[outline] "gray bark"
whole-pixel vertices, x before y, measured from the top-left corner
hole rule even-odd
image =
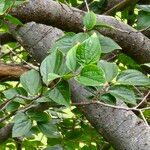
[[[96,130],[101,134],[113,145],[115,149],[120,150],[148,150],[150,146],[150,128],[146,126],[144,122],[139,118],[131,111],[110,108],[105,106],[94,104],[90,104],[90,105],[79,107],[81,111],[86,117]],[[34,23],[29,23],[28,25],[23,27],[19,29],[16,29],[15,32],[12,32],[14,36],[20,43],[24,45],[28,45],[27,50],[29,52],[31,51],[32,55],[36,55],[37,61],[40,61],[42,56],[42,58],[46,56],[46,52],[42,53],[41,52],[46,50],[44,47],[43,49],[44,41],[42,40],[37,42],[38,48],[31,49],[32,46],[36,44],[35,42],[35,38],[34,37],[38,35],[41,40],[43,36],[45,33],[43,28],[47,29],[48,27],[44,25],[38,25]],[[72,93],[72,101],[75,103],[82,103],[86,101],[86,97],[90,95],[84,88],[74,81],[69,81]],[[51,46],[50,42],[54,37],[48,36],[52,33],[48,33],[46,42],[48,46],[47,46],[47,51]],[[26,34],[24,37],[22,33],[27,30],[31,30],[29,31],[33,33],[31,34]],[[56,34],[56,40],[62,33],[62,31],[58,30],[57,31],[61,33],[60,34]],[[34,28],[30,29],[28,29],[32,27],[31,25],[34,24]],[[42,26],[43,30],[41,30],[40,26]]]

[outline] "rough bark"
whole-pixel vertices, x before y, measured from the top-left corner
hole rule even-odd
[[[147,150],[150,146],[150,128],[147,127],[143,121],[139,118],[131,111],[127,111],[118,109],[114,109],[106,107],[101,105],[96,105],[92,104],[87,106],[81,107],[80,108],[82,112],[97,131],[103,135],[114,147],[115,148],[119,150]],[[73,81],[69,81],[72,93],[72,99],[74,103],[81,103],[85,101],[86,101],[86,97],[90,95],[89,94],[83,87],[78,85],[77,83]],[[34,38],[31,38],[29,34],[26,34],[26,38],[20,34],[20,30],[23,30],[21,29],[17,29],[19,30],[15,30],[15,35],[16,39],[20,39],[19,42],[23,42],[23,44],[25,43],[29,45],[29,48],[32,46],[35,41],[34,42]],[[40,28],[38,30],[39,25],[34,24],[36,25],[32,29],[33,32],[32,35],[36,34],[34,28],[36,28],[36,32],[40,34],[38,36],[42,38],[44,33],[43,34]],[[41,53],[42,52],[36,51],[36,47],[32,52],[32,54],[36,53],[36,57],[38,57],[37,61],[41,60]],[[38,49],[43,50],[43,41],[41,41],[42,43],[40,44]],[[48,36],[50,40],[47,40],[47,42],[51,41],[51,36]],[[47,28],[48,27],[43,25],[42,24],[43,28]],[[30,25],[29,23],[27,29]],[[29,51],[32,49],[27,50]]]
[[[6,77],[10,77],[19,78],[22,73],[24,73],[24,72],[29,70],[29,67],[21,65],[13,64],[9,65],[11,64],[8,65],[3,63],[0,63],[0,78]]]
[[[8,139],[10,137],[11,137],[12,130],[13,124],[8,124],[8,125],[0,129],[0,143],[2,143]]]
[[[34,22],[33,22],[25,24],[23,27],[17,28],[16,26],[12,27],[10,27],[10,30],[12,34],[21,44],[33,57],[34,58],[40,62],[43,60],[48,53],[48,51],[52,46],[56,40],[62,36],[63,36],[63,32],[60,30],[56,28],[49,26],[45,26],[41,24],[37,24]],[[40,54],[40,58],[39,56]]]
[[[77,32],[82,31],[83,27],[83,25],[82,20],[85,13],[85,12],[82,11],[75,8],[69,7],[68,6],[54,1],[44,0],[30,0],[30,2],[23,5],[15,9],[11,12],[14,16],[20,19],[25,22],[33,21],[51,25],[59,28],[66,31],[72,31]],[[150,39],[149,39],[141,33],[137,31],[131,27],[119,21],[112,17],[103,15],[97,15],[97,20],[100,21],[104,22],[119,29],[120,30],[108,29],[98,29],[99,32],[115,40],[123,49],[123,51],[134,59],[139,63],[143,63],[150,62]]]

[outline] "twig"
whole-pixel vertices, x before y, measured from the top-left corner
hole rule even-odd
[[[37,67],[36,67],[31,64],[27,62],[19,56],[18,56],[16,52],[15,53],[13,48],[13,50],[9,49],[11,52],[12,53],[23,62],[29,66],[30,67],[36,70],[37,70]],[[14,48],[16,49],[20,47],[21,46],[17,46],[17,47]]]
[[[126,0],[122,1],[116,5],[115,6],[104,13],[106,15],[113,15],[117,12],[122,10],[123,9],[124,9],[129,6],[133,4],[137,4],[135,3],[139,0]]]
[[[8,104],[10,103],[11,99],[5,101],[0,105],[0,109],[1,111],[5,109]]]
[[[149,125],[144,115],[143,114],[143,113],[140,109],[139,111],[141,116],[147,126],[149,127]]]
[[[139,109],[134,108],[130,108],[126,107],[118,106],[108,104],[98,101],[89,101],[91,102],[77,103],[73,103],[70,105],[75,106],[82,106],[94,104],[98,104],[108,107],[116,109],[121,109],[129,111],[129,110],[138,111]]]
[[[41,95],[40,93],[40,95],[32,97],[28,97],[21,95],[16,95],[10,99],[4,102],[4,103],[0,105],[0,109],[1,107],[0,111],[3,111],[12,100],[16,98],[21,98],[27,100],[34,100],[38,99]]]
[[[145,99],[149,96],[150,92],[150,90],[145,96],[143,99],[135,108],[139,108],[138,107],[142,105],[140,104],[142,104],[147,100]]]
[[[30,103],[30,104],[25,107],[24,107],[17,112],[23,112],[23,113],[29,110],[29,109],[37,107],[37,104]]]
[[[85,2],[86,7],[88,12],[90,11],[89,8],[87,1],[88,0],[84,0]]]
[[[150,29],[150,24],[149,26],[138,31],[142,32],[147,30]]]
[[[5,116],[1,118],[0,119],[0,123],[1,123],[7,119],[11,117],[15,114],[16,111],[12,112],[12,113]]]

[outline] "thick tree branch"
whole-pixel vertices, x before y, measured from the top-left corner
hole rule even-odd
[[[44,0],[30,0],[30,2],[19,7],[11,12],[14,16],[20,19],[25,22],[34,21],[55,26],[66,31],[71,31],[78,32],[83,30],[83,26],[82,21],[85,12],[79,10],[74,8],[71,8],[66,5],[58,3],[54,1]],[[108,16],[101,15],[97,15],[97,20],[100,21],[104,22],[119,29],[120,30],[110,29],[98,29],[99,32],[114,39],[123,49],[123,52],[129,55],[139,63],[143,63],[150,62],[150,40],[141,33],[137,31],[131,27],[119,21],[112,17]]]
[[[9,65],[2,63],[0,63],[0,78],[8,77],[19,78],[22,73],[24,73],[24,72],[29,70],[30,68],[26,66],[14,64],[9,64]]]
[[[96,104],[90,104],[92,105],[82,106],[79,107],[83,113],[92,125],[96,128],[98,132],[102,134],[114,147],[115,148],[119,150],[131,149],[138,149],[147,150],[150,146],[150,130],[141,119],[140,119],[131,111],[122,110],[118,109],[115,109],[100,105]],[[26,50],[31,51],[32,51],[32,55],[36,55],[37,61],[41,60],[41,55],[42,55],[42,59],[46,53],[43,54],[43,56],[41,52],[46,50],[43,48],[44,42],[44,40],[41,41],[39,45],[37,41],[38,48],[40,51],[35,48],[31,50],[31,46],[35,44],[35,38],[31,38],[31,31],[33,36],[33,37],[39,33],[39,37],[43,37],[44,33],[45,35],[44,28],[48,29],[46,28],[48,27],[43,25],[42,24],[43,30],[41,30],[40,25],[38,25],[34,23],[30,23],[25,26],[19,29],[16,29],[14,35],[19,41],[21,43],[28,45],[29,49]],[[75,81],[69,81],[72,93],[72,99],[74,103],[82,103],[86,102],[86,98],[90,95],[83,87],[78,85]],[[26,34],[26,37],[22,34],[20,33],[24,33],[21,31],[26,31],[27,28],[30,32],[30,34]],[[48,36],[52,34],[50,33],[46,36],[50,38],[48,39],[46,43],[50,46],[49,42],[51,38],[55,38],[50,36]],[[58,33],[54,35],[58,37],[55,39],[59,38]],[[60,31],[60,35],[62,34],[62,31]],[[31,24],[35,24],[32,27]],[[47,51],[49,48],[51,47],[47,47]]]

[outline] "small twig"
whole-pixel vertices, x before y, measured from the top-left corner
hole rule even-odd
[[[0,119],[0,123],[1,123],[7,119],[11,117],[15,114],[16,111],[12,112],[12,113],[5,116],[1,118]]]
[[[143,113],[140,109],[139,111],[141,116],[147,126],[149,127],[149,125],[144,115],[143,114]]]
[[[143,104],[146,100],[147,96],[148,97],[150,93],[150,90],[145,96],[143,99],[135,108],[137,108]]]
[[[31,101],[38,99],[41,95],[40,93],[40,95],[32,97],[28,97],[21,95],[16,95],[10,99],[6,101],[2,104],[0,106],[0,111],[3,111],[12,100],[16,98],[21,98],[27,100],[33,100]]]
[[[12,53],[23,62],[29,66],[30,67],[36,70],[37,70],[37,67],[36,67],[31,64],[27,62],[19,56],[18,56],[16,52],[14,52],[14,49],[16,49],[20,47],[20,45],[16,47],[12,50],[10,49],[9,49],[11,53]]]
[[[138,31],[142,32],[147,30],[150,29],[150,24],[149,26]]]
[[[17,112],[23,112],[23,113],[29,110],[29,109],[37,107],[37,104],[30,103],[30,104],[25,107],[24,107]]]
[[[133,86],[138,93],[143,97],[143,93],[135,86],[133,84]]]
[[[8,106],[8,104],[11,100],[10,99],[5,101],[0,105],[0,109],[2,112],[3,108],[4,110],[7,104]]]
[[[86,7],[88,12],[90,11],[87,1],[88,0],[84,0],[85,2]]]
[[[126,107],[118,106],[108,104],[98,101],[89,101],[91,102],[77,103],[73,103],[70,105],[75,106],[82,106],[94,104],[98,104],[108,107],[116,109],[121,109],[129,111],[129,110],[138,111],[139,109],[134,108],[130,108]]]

